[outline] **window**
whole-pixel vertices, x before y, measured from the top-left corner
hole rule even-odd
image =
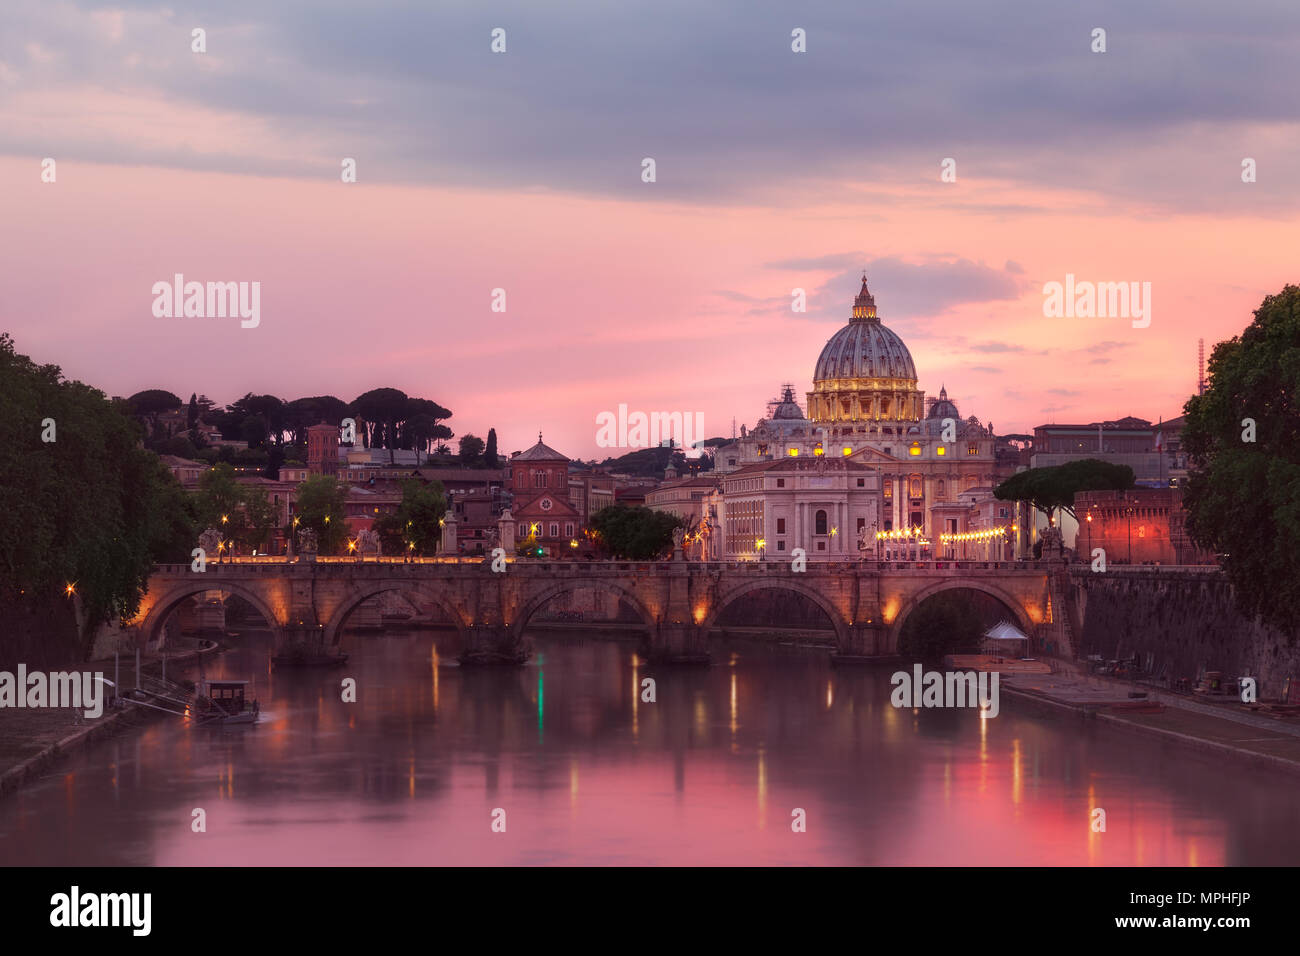
[[[968,445],[968,456],[977,456],[979,452],[978,446],[975,442]]]
[[[911,520],[911,526],[915,528],[919,528],[923,526],[923,515],[919,512],[912,512],[910,516]]]
[[[826,542],[820,540],[817,544],[817,551],[826,551]]]
[[[546,483],[547,476],[545,472],[534,472],[534,487],[546,487]]]
[[[946,456],[946,448],[943,444],[936,447],[936,454],[939,456]]]
[[[884,498],[887,500],[892,500],[893,494],[893,483],[892,479],[886,479],[884,483]]]
[[[893,530],[893,524],[892,519],[886,519],[884,522],[884,530],[889,531]]]
[[[777,518],[777,534],[786,534],[786,518]]]
[[[728,465],[731,466],[735,466],[737,462],[738,461],[734,458],[729,458],[728,461]]]
[[[912,456],[921,456],[921,448],[918,442],[913,442],[909,449],[909,454]]]
[[[914,476],[910,478],[910,497],[917,499],[922,498],[922,479],[918,476]]]
[[[818,510],[815,515],[815,534],[820,535],[827,535],[827,512],[824,510]]]
[[[776,488],[785,488],[785,479],[779,477],[776,481]]]
[[[557,522],[552,522],[550,525],[550,537],[555,538],[559,537],[559,526]]]
[[[856,484],[857,482],[857,487],[865,487],[865,478],[858,478]]]
[[[936,494],[938,498],[942,498],[945,493],[945,481],[941,479],[937,482]]]
[[[570,522],[565,524],[565,536],[571,538],[574,533],[574,524]]]
[[[524,523],[519,523],[517,532],[520,537],[527,537],[527,525]]]
[[[865,530],[866,522],[864,517],[858,517],[857,520],[857,531],[860,533]]]
[[[784,551],[786,548],[786,541],[778,541],[777,546],[778,551]]]

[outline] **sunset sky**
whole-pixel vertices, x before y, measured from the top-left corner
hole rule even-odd
[[[576,458],[622,453],[595,447],[595,415],[618,408],[702,412],[709,436],[754,424],[785,381],[803,401],[821,345],[846,321],[864,268],[883,320],[907,342],[928,395],[945,385],[962,410],[1008,434],[1049,422],[1177,415],[1195,385],[1197,337],[1211,344],[1240,332],[1263,297],[1300,278],[1300,3],[1274,2],[923,3],[555,2],[90,4],[7,0],[0,20],[0,323],[24,353],[117,396],[152,387],[229,403],[249,391],[291,398],[392,386],[451,407],[456,435],[496,428],[503,453],[528,447],[541,429],[548,444]],[[245,330],[236,318],[155,318],[151,287],[178,272],[188,280],[261,282],[261,325]],[[1125,318],[1044,318],[1044,282],[1077,280],[1151,282],[1152,324],[1141,330]],[[358,182],[340,182],[342,158],[356,158]],[[790,311],[793,288],[808,290],[807,314]],[[206,29],[207,53],[191,53],[192,28]],[[807,30],[807,53],[791,52],[792,29]],[[940,162],[955,158],[957,182],[940,182]],[[641,182],[642,158],[655,158],[657,182]],[[1256,160],[1258,182],[1242,183],[1242,159]],[[506,289],[507,312],[491,312],[492,289]],[[41,182],[44,157],[56,159],[57,181]],[[506,53],[489,49],[495,27],[506,30]],[[1096,27],[1106,29],[1106,53],[1091,52]]]

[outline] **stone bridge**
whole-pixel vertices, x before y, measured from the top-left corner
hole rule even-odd
[[[1047,562],[1018,561],[809,562],[805,571],[794,572],[789,562],[741,562],[517,561],[494,573],[489,561],[428,560],[411,562],[321,558],[315,562],[249,559],[209,564],[199,573],[186,564],[157,566],[134,621],[140,640],[153,644],[161,638],[163,622],[186,600],[209,590],[238,595],[260,611],[277,636],[277,647],[303,641],[332,649],[338,647],[346,621],[362,603],[385,592],[397,592],[417,605],[436,606],[461,633],[466,653],[518,657],[525,652],[524,631],[536,613],[553,600],[580,589],[594,589],[614,595],[634,610],[649,636],[649,656],[670,659],[708,654],[708,636],[723,609],[758,590],[771,589],[800,593],[824,611],[834,629],[838,654],[848,657],[887,657],[896,654],[901,626],[921,602],[936,593],[965,587],[997,597],[1017,625],[1032,637],[1050,618],[1050,569]]]

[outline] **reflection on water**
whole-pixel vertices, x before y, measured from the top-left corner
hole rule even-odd
[[[1199,865],[1293,863],[1300,851],[1293,780],[1214,764],[1180,749],[1091,726],[1020,716],[1005,698],[999,718],[981,722],[972,710],[896,710],[889,704],[889,669],[832,670],[823,652],[767,648],[754,644],[719,645],[710,669],[663,669],[637,658],[635,643],[539,634],[534,661],[522,669],[456,668],[453,634],[413,633],[350,638],[351,662],[343,670],[286,672],[270,668],[267,635],[249,633],[207,675],[250,678],[264,718],[256,727],[219,731],[162,721],[97,745],[0,804],[0,861],[9,864],[355,864],[646,863],[673,864],[997,864]],[[356,679],[357,703],[341,702],[340,682]],[[807,833],[790,832],[793,809],[807,811]],[[1106,809],[1107,832],[1092,832],[1090,810]],[[190,832],[193,809],[206,810],[207,833]],[[656,679],[656,702],[641,701],[640,681]],[[490,830],[495,808],[506,813],[506,833]]]

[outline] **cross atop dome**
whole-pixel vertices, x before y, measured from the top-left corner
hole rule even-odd
[[[870,292],[868,288],[866,273],[863,272],[861,289],[856,297],[851,316],[851,320],[856,322],[878,320],[874,297]]]

